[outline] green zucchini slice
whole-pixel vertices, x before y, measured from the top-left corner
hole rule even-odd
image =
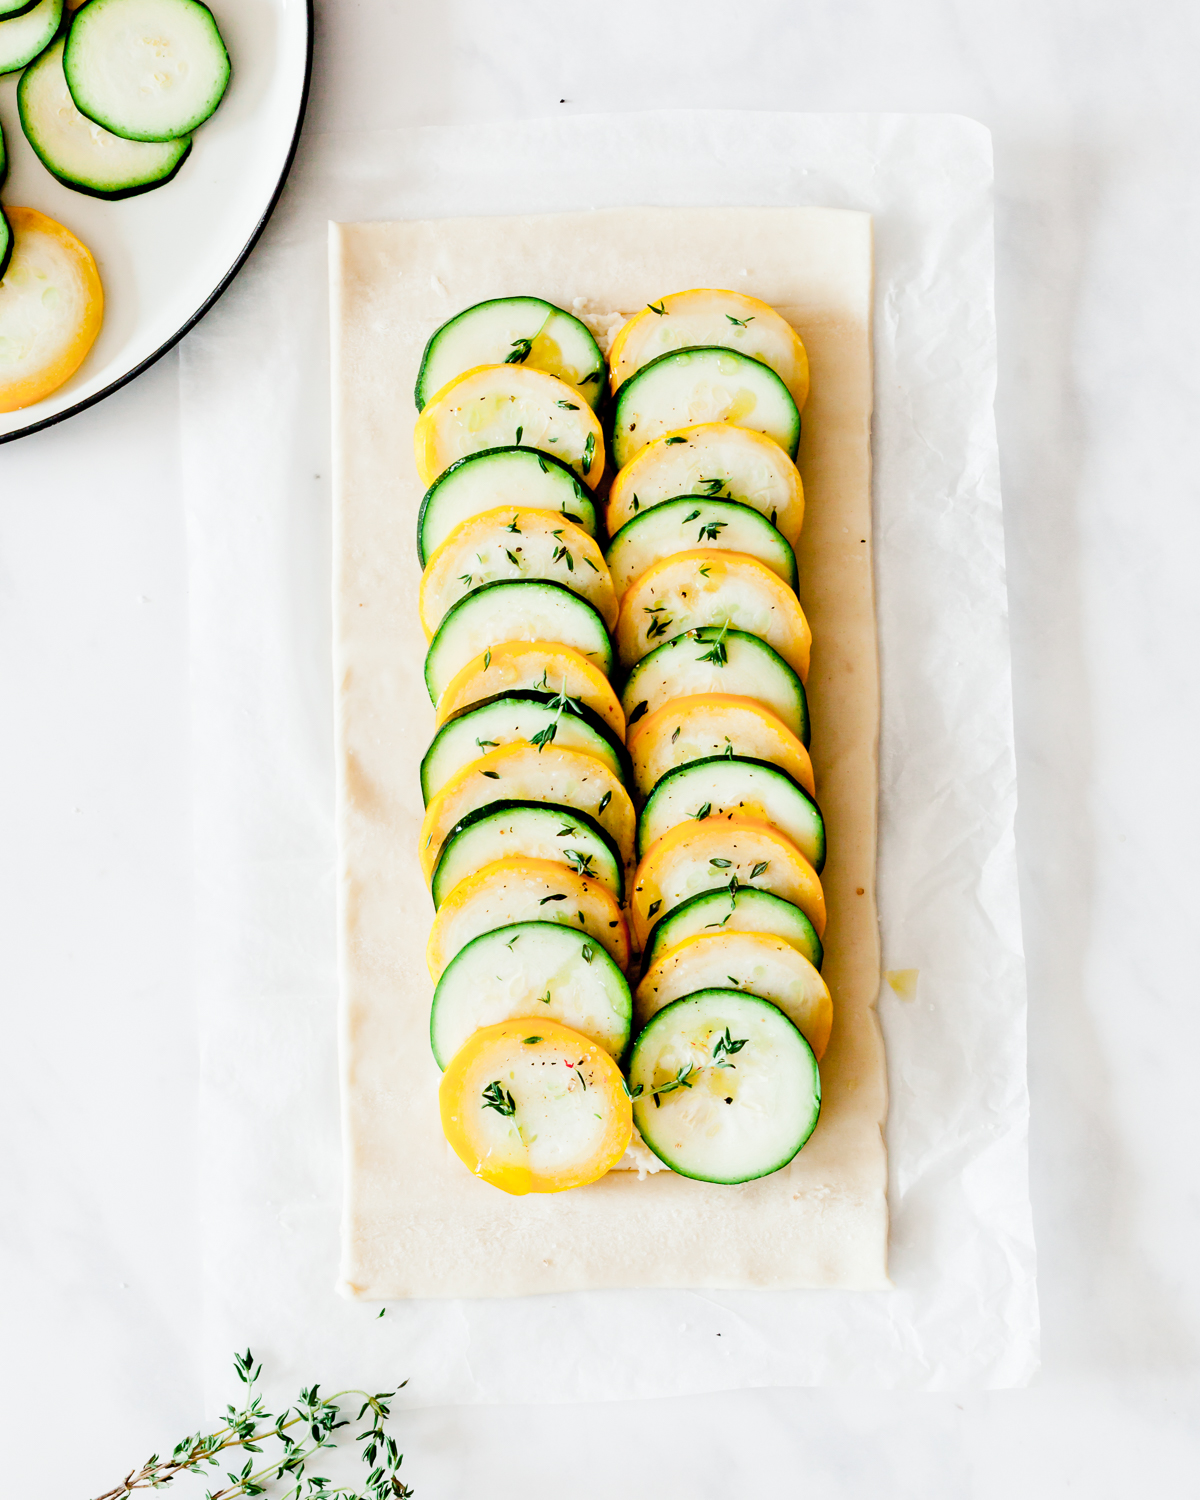
[[[823,870],[826,854],[825,829],[821,812],[813,798],[783,770],[763,760],[721,755],[690,762],[667,771],[653,788],[638,819],[637,854],[639,860],[653,843],[671,829],[687,822],[747,818],[770,824],[791,841],[819,874]]]
[[[0,20],[0,74],[18,71],[39,56],[57,35],[63,17],[63,0],[41,0],[38,4],[10,19]]]
[[[798,449],[801,424],[796,403],[783,380],[773,370],[753,358],[728,349],[711,347],[679,350],[656,357],[623,384],[617,394],[614,407],[612,448],[614,465],[624,467],[647,443],[682,428],[699,423],[718,422],[757,431],[774,440],[794,461]]]
[[[606,363],[593,335],[577,317],[540,298],[528,296],[492,299],[472,306],[443,323],[427,341],[415,387],[415,403],[419,412],[446,383],[477,366],[512,363],[543,370],[577,389],[594,409],[604,394]]]
[[[0,0],[0,23],[23,15],[33,8],[39,0]],[[0,172],[0,184],[3,180],[3,176]]]
[[[792,1021],[768,1000],[733,990],[707,988],[675,1001],[661,1009],[638,1034],[628,1070],[635,1124],[648,1148],[678,1174],[713,1183],[735,1184],[766,1176],[786,1166],[810,1138],[820,1116],[821,1078],[812,1049]]]
[[[192,132],[213,114],[225,93],[231,73],[229,56],[212,12],[198,0],[91,0],[75,14],[67,34],[63,65],[67,84],[77,108],[92,121],[115,134],[136,142],[167,142]]]
[[[595,537],[597,533],[597,512],[592,496],[565,462],[530,447],[508,447],[483,450],[455,461],[432,484],[422,500],[417,523],[417,551],[422,568],[446,537],[462,522],[488,510],[509,505],[557,512]]]
[[[451,776],[489,750],[520,740],[586,751],[600,758],[627,786],[633,779],[624,743],[595,712],[573,697],[531,690],[518,690],[486,698],[452,714],[438,731],[421,764],[422,793],[426,805]]]
[[[648,508],[624,524],[612,539],[606,557],[618,597],[653,563],[683,550],[699,548],[728,550],[753,556],[775,572],[794,591],[798,585],[795,551],[777,528],[756,509],[736,501],[683,496]]]
[[[630,671],[621,696],[629,730],[648,713],[677,698],[700,694],[728,694],[753,699],[769,709],[807,746],[810,738],[808,709],[804,687],[797,674],[770,645],[747,632],[708,626],[671,638],[641,659]]]
[[[425,665],[425,682],[435,706],[454,675],[490,646],[509,641],[548,641],[570,646],[595,663],[606,676],[612,674],[612,642],[602,617],[590,603],[559,583],[543,580],[499,580],[472,591],[446,612],[429,647]]]
[[[451,960],[436,986],[431,1009],[430,1036],[435,1060],[442,1069],[475,1030],[511,1019],[529,1017],[531,1034],[536,1032],[539,1019],[556,1020],[591,1040],[618,1060],[625,1053],[631,1032],[632,1002],[628,982],[606,950],[593,938],[561,923],[533,921],[507,925],[474,938]]]
[[[8,220],[4,213],[2,205],[0,205],[0,281],[4,277],[11,259],[14,245],[14,237]]]
[[[668,951],[687,938],[717,931],[749,931],[777,936],[790,944],[820,971],[823,961],[823,946],[809,918],[801,909],[772,892],[744,885],[732,892],[727,889],[705,891],[687,899],[657,920],[647,940],[641,971],[643,975]]]
[[[621,904],[624,898],[624,865],[616,844],[595,819],[575,809],[550,803],[510,800],[499,800],[471,812],[456,825],[444,839],[430,885],[436,909],[459,880],[500,859],[518,857],[553,860],[601,881]]]
[[[163,185],[173,178],[192,149],[190,135],[160,143],[130,141],[101,128],[78,111],[66,84],[62,63],[65,42],[61,38],[24,70],[18,88],[18,106],[23,132],[47,169],[66,186],[99,198],[114,200],[141,194]]]

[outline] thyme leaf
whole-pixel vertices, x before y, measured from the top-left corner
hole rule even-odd
[[[483,1108],[496,1110],[501,1116],[510,1117],[515,1115],[516,1106],[512,1094],[504,1089],[500,1080],[494,1080],[482,1090]]]
[[[505,357],[505,364],[523,364],[530,356],[532,349],[532,340],[525,338],[519,338],[512,341],[510,353]]]

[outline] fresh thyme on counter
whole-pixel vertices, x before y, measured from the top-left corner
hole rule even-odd
[[[225,1423],[212,1432],[184,1436],[166,1459],[153,1453],[144,1465],[96,1500],[119,1500],[140,1490],[160,1490],[184,1474],[207,1474],[208,1469],[236,1462],[233,1454],[264,1455],[262,1463],[249,1456],[239,1470],[226,1469],[227,1486],[206,1490],[206,1500],[229,1500],[266,1494],[268,1484],[283,1484],[290,1487],[275,1492],[278,1500],[408,1500],[415,1492],[398,1477],[403,1457],[394,1438],[384,1431],[393,1397],[407,1382],[390,1392],[372,1394],[359,1390],[345,1390],[321,1397],[317,1384],[302,1390],[296,1402],[275,1416],[265,1409],[263,1397],[255,1392],[262,1370],[249,1349],[233,1358],[235,1371],[246,1389],[242,1406],[227,1405]],[[359,1456],[369,1471],[361,1488],[345,1485],[330,1488],[329,1478],[308,1472],[308,1465],[319,1451],[337,1449],[337,1431],[351,1425],[351,1417],[343,1416],[341,1402],[361,1400],[355,1424],[369,1415],[369,1425],[353,1439],[362,1445]],[[303,1436],[292,1437],[291,1430],[299,1429]],[[280,1445],[270,1453],[263,1445]]]

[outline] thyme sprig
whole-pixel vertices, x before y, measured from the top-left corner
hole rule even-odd
[[[394,1438],[385,1431],[392,1400],[405,1381],[393,1391],[373,1394],[360,1390],[343,1390],[329,1396],[321,1396],[318,1384],[302,1389],[296,1402],[275,1415],[265,1409],[263,1396],[255,1390],[263,1369],[249,1349],[233,1358],[236,1375],[246,1388],[242,1405],[227,1404],[225,1422],[210,1433],[197,1432],[183,1437],[165,1459],[156,1453],[96,1500],[122,1500],[140,1490],[162,1490],[184,1474],[207,1475],[207,1470],[236,1462],[233,1454],[264,1455],[262,1462],[248,1456],[240,1469],[226,1471],[227,1485],[206,1491],[206,1500],[231,1500],[268,1494],[268,1485],[281,1484],[288,1487],[274,1492],[278,1500],[407,1500],[415,1493],[398,1476],[403,1457]],[[331,1487],[329,1478],[308,1472],[308,1465],[318,1452],[337,1448],[336,1432],[352,1424],[350,1416],[342,1416],[342,1402],[360,1400],[357,1422],[369,1415],[369,1425],[353,1439],[361,1445],[359,1456],[369,1471],[362,1488],[346,1485]],[[268,1453],[263,1445],[280,1445]]]

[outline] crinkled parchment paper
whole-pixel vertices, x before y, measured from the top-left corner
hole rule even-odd
[[[982,128],[955,117],[743,115],[703,112],[311,137],[264,243],[228,294],[183,346],[183,449],[188,506],[194,688],[199,985],[205,1066],[206,1325],[216,1388],[231,1348],[249,1342],[285,1373],[371,1383],[410,1374],[419,1402],[627,1398],[756,1385],[1004,1386],[1025,1382],[1036,1366],[1037,1312],[1026,1169],[1024,979],[1012,833],[1015,804],[1002,529],[992,404],[995,371],[989,141]],[[334,1295],[341,1185],[336,1049],[326,222],[565,211],[640,202],[673,205],[817,205],[870,211],[876,239],[874,490],[877,598],[883,693],[878,894],[886,983],[879,1008],[889,1054],[890,1291],[588,1292],[502,1300],[403,1302],[384,1318]]]

